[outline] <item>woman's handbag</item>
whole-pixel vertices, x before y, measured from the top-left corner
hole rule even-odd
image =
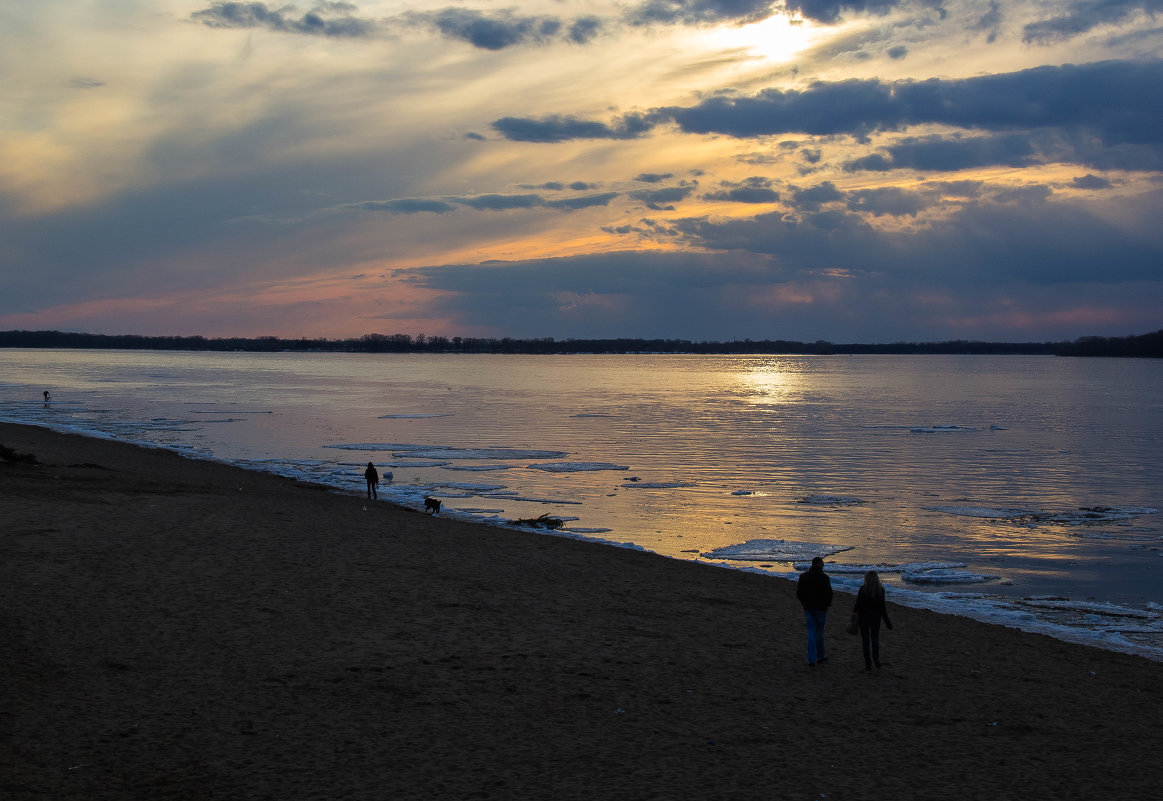
[[[854,611],[851,615],[845,630],[848,634],[853,635],[857,634],[859,630],[859,615]]]

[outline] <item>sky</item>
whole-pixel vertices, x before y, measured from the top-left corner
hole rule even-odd
[[[121,334],[346,338],[371,333],[475,337],[775,339],[875,342],[959,340],[1052,341],[1143,333],[1163,328],[1163,0],[780,0],[414,0],[283,4],[203,0],[0,0],[0,328]]]

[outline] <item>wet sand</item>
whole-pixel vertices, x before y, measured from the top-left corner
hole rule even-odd
[[[839,592],[828,626],[829,661],[807,667],[803,623],[791,582],[612,547],[444,519],[264,474],[119,443],[0,423],[0,445],[35,456],[37,464],[0,460],[0,796],[11,801],[34,799],[281,799],[660,799],[1154,799],[1162,792],[1160,663],[961,618],[889,605],[895,628],[882,634],[884,668],[865,674],[858,639],[842,633],[852,597]]]

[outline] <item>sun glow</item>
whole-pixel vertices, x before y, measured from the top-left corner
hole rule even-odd
[[[739,26],[715,28],[705,34],[707,40],[716,48],[745,50],[754,57],[773,62],[789,60],[813,44],[820,36],[821,32],[809,21],[793,19],[780,13],[755,23]]]

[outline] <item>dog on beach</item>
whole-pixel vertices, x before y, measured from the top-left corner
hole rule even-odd
[[[432,497],[426,497],[424,502],[425,510],[426,512],[430,512],[434,515],[439,514],[441,507],[441,502],[439,499]]]

